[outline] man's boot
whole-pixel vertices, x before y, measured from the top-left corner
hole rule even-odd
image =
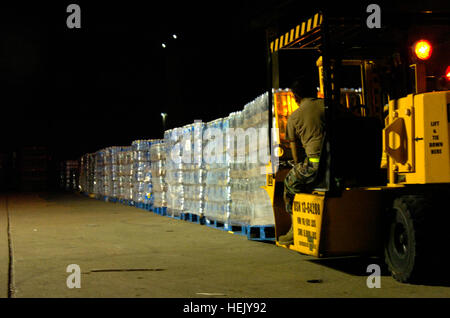
[[[284,235],[279,236],[278,241],[279,244],[284,245],[292,245],[293,243],[293,227],[291,224],[291,227],[289,231]]]

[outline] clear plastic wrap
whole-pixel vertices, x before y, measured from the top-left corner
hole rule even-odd
[[[265,190],[260,188],[266,184],[266,175],[262,173],[267,162],[263,160],[269,155],[268,130],[268,94],[263,94],[245,106],[242,111],[230,113],[228,117],[215,120],[206,124],[206,129],[213,129],[220,131],[223,135],[223,151],[215,154],[215,160],[211,160],[205,165],[206,171],[205,204],[204,214],[207,219],[219,221],[231,225],[267,225],[274,224],[272,207],[270,199]],[[216,139],[204,140],[205,146],[209,149],[208,143],[217,141]]]
[[[206,164],[205,165],[206,174],[205,181],[205,202],[204,215],[207,220],[213,220],[221,222],[226,222],[231,208],[231,160],[227,153],[227,144],[226,135],[230,122],[228,118],[222,118],[206,123],[206,129],[209,131],[204,135],[205,157]],[[216,139],[217,138],[222,138],[222,140]]]
[[[205,125],[201,121],[197,121],[192,124],[184,126],[182,131],[181,140],[183,147],[182,151],[181,174],[175,174],[178,180],[183,186],[184,196],[183,201],[184,207],[183,212],[203,216],[204,212],[204,200],[205,190],[206,170],[204,169],[203,156],[203,132]],[[175,170],[178,172],[181,170]]]
[[[155,142],[150,146],[150,155],[151,167],[153,190],[152,194],[153,204],[154,207],[167,207],[167,195],[168,187],[166,181],[166,146],[163,139],[153,141]]]
[[[149,204],[153,203],[152,200],[152,183],[151,160],[150,150],[153,143],[158,140],[137,140],[132,142],[133,156],[133,201],[137,203]]]
[[[166,173],[167,195],[167,213],[171,216],[179,216],[184,210],[184,188],[182,183],[183,179],[183,165],[181,161],[182,149],[182,128],[175,128],[164,132],[164,143],[166,147]]]
[[[235,151],[234,162],[231,166],[231,198],[232,205],[227,220],[229,224],[269,225],[274,224],[272,204],[268,195],[262,186],[266,185],[266,175],[262,173],[267,163],[265,160],[269,154],[268,129],[268,110],[269,105],[267,93],[260,96],[245,106],[242,112],[238,112],[230,114],[229,118],[234,129],[242,128],[246,132],[252,131],[256,133],[257,137],[254,141],[249,136],[249,141],[244,143],[229,141],[226,146],[235,146]]]
[[[105,152],[103,149],[98,151],[95,154],[95,165],[94,182],[94,186],[93,193],[100,196],[105,196],[104,177],[104,162]]]

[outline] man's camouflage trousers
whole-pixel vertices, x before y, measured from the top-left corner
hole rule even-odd
[[[318,162],[312,162],[307,158],[302,162],[296,164],[289,172],[286,177],[284,181],[284,200],[286,207],[287,212],[292,215],[292,207],[294,199],[296,193],[309,193],[313,191],[314,186],[319,164]]]

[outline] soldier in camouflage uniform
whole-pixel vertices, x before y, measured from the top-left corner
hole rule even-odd
[[[312,191],[315,186],[315,178],[318,170],[320,154],[324,132],[324,100],[313,97],[317,95],[315,86],[312,81],[305,78],[300,78],[290,86],[299,108],[290,115],[287,122],[287,139],[289,140],[295,165],[286,176],[284,183],[284,198],[287,212],[292,215],[292,207],[294,198],[296,193],[307,193]],[[288,233],[279,237],[278,242],[284,245],[288,245],[293,243],[293,229],[292,226]]]

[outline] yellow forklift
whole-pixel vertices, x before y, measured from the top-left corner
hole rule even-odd
[[[329,257],[363,255],[383,257],[393,277],[400,282],[418,282],[424,280],[440,266],[445,265],[450,241],[447,232],[450,210],[450,92],[449,51],[450,27],[447,16],[428,11],[405,15],[394,13],[384,19],[381,29],[369,29],[363,16],[338,16],[324,12],[317,12],[285,32],[268,38],[268,64],[271,102],[270,126],[279,132],[271,135],[272,160],[268,167],[266,190],[272,201],[274,212],[276,237],[285,234],[293,224],[295,242],[286,248],[316,257]],[[298,107],[289,89],[279,89],[291,84],[282,76],[293,73],[303,74],[309,69],[305,63],[314,64],[313,72],[307,73],[317,82],[318,96],[325,99],[326,126],[315,189],[310,192],[295,195],[292,218],[286,211],[283,199],[284,179],[291,167],[289,163],[292,157],[285,135],[286,118]]]

